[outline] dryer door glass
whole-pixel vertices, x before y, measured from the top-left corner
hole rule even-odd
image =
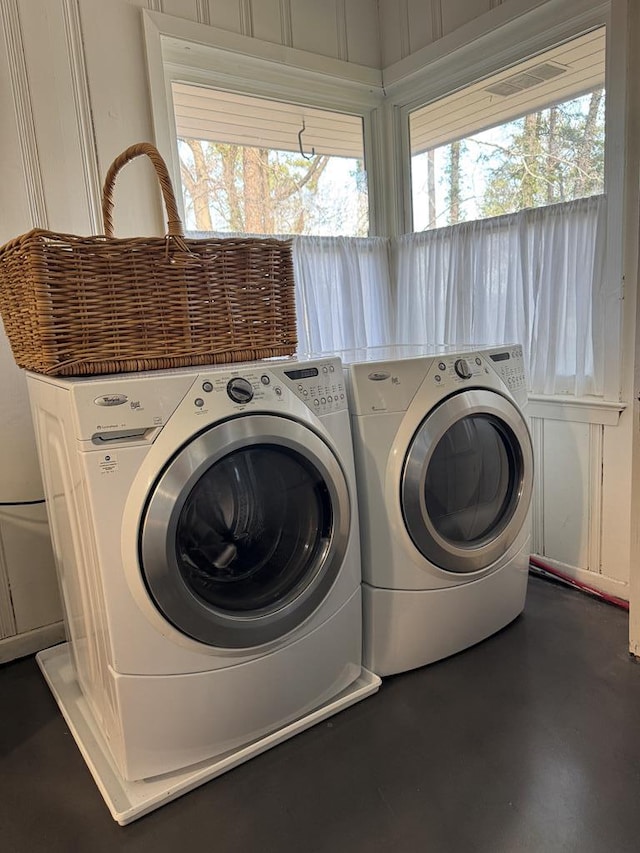
[[[178,521],[176,536],[177,561],[183,580],[195,594],[214,607],[229,611],[249,612],[282,605],[308,583],[321,564],[330,544],[333,520],[330,496],[321,474],[308,460],[287,448],[270,445],[257,445],[228,454],[206,471],[187,497]]]
[[[526,521],[531,496],[533,476],[533,460],[530,436],[522,415],[510,401],[495,392],[474,390],[460,393],[446,400],[426,417],[413,437],[406,460],[402,480],[402,509],[407,529],[415,545],[426,558],[440,568],[458,573],[478,571],[491,565],[504,554],[517,537]]]
[[[436,531],[449,542],[462,547],[481,542],[494,535],[509,521],[509,511],[517,497],[516,488],[521,479],[518,456],[510,431],[493,417],[475,415],[463,418],[452,425],[436,445],[427,467],[424,488],[426,510]]]
[[[140,563],[146,585],[161,614],[185,635],[220,648],[243,648],[264,644],[282,637],[310,616],[327,596],[343,564],[351,528],[350,497],[343,470],[331,447],[311,429],[288,418],[266,415],[245,415],[211,427],[177,452],[152,487],[140,528]]]

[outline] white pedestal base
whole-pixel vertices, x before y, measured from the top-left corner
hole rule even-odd
[[[331,701],[288,725],[241,748],[177,772],[140,781],[128,782],[122,779],[111,760],[97,725],[85,701],[76,679],[68,645],[65,643],[37,653],[36,659],[97,785],[114,819],[121,825],[125,825],[204,783],[376,692],[382,680],[376,675],[362,668],[360,677]]]

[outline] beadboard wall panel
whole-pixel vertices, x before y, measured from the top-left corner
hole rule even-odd
[[[583,423],[568,423],[546,419],[544,429],[544,456],[539,461],[543,483],[544,517],[544,555],[568,565],[590,569],[588,545],[590,493],[590,468],[589,441],[590,425]]]
[[[543,4],[547,0],[379,0],[379,13],[382,67],[386,68],[410,55],[483,16],[504,3],[518,7],[522,12]]]
[[[408,0],[405,24],[408,28],[408,40],[410,54],[442,37],[442,11],[440,2],[426,3],[422,0]]]
[[[154,139],[148,91],[141,9],[128,2],[116,0],[106,4],[100,0],[80,0],[80,6],[87,73],[93,118],[98,169],[102,180],[114,158],[131,144]],[[159,191],[152,167],[146,158],[138,158],[118,175],[114,192],[114,232],[118,236],[162,235],[166,230],[163,211],[159,203]],[[113,61],[113,45],[117,45],[118,61]]]
[[[16,626],[16,633],[24,633],[61,621],[62,613],[45,505],[0,507],[0,532]]]
[[[532,417],[530,421],[536,470],[532,508],[532,552],[581,582],[622,598],[629,598],[629,518],[623,507],[628,485],[619,475],[624,469],[625,440],[630,412],[624,410],[617,425],[572,420],[571,406],[561,407],[550,417]]]
[[[262,0],[262,2],[254,2],[252,6],[253,37],[264,41],[291,46],[290,7],[282,0]]]
[[[452,32],[491,10],[492,6],[491,0],[432,0],[432,3],[440,6],[440,12],[442,20],[442,34],[444,35]]]
[[[382,68],[377,2],[376,0],[343,0],[345,15],[345,24],[347,43],[347,61],[378,69]]]
[[[322,4],[313,0],[290,0],[291,8],[292,47],[319,54],[329,55],[335,58],[340,58],[337,19],[336,0],[325,0]]]
[[[631,527],[631,514],[628,499],[633,487],[632,468],[630,461],[630,447],[632,446],[634,413],[633,406],[629,406],[621,415],[619,427],[605,427],[603,439],[602,478],[602,517],[600,521],[602,533],[602,547],[600,572],[625,587],[624,598],[629,594],[630,572],[631,571],[629,545],[632,536]]]
[[[81,96],[77,66],[82,47],[78,31],[79,25],[77,5],[71,0],[51,0],[47,3],[20,0],[20,16],[23,48],[28,80],[38,162],[46,204],[47,226],[53,230],[81,234],[93,233],[96,223],[94,215],[96,183],[88,189],[83,165],[86,156],[92,156],[92,147],[83,147],[79,126],[78,100]],[[84,143],[93,146],[90,138]]]
[[[380,38],[377,0],[325,0],[321,4],[314,0],[128,0],[130,5],[149,9],[250,37],[368,66],[377,69],[381,67]],[[413,5],[419,7],[421,0],[412,0]]]

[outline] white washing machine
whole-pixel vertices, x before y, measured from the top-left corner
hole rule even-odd
[[[525,409],[527,397],[522,347],[515,345],[483,350],[416,347],[375,348],[341,353],[347,371],[359,496],[362,549],[365,665],[381,676],[412,669],[456,653],[492,634],[514,619],[524,608],[530,550],[530,505],[533,481],[533,456]]]
[[[138,780],[165,774],[240,747],[315,710],[353,683],[361,674],[361,564],[352,447],[343,374],[339,358],[316,361],[283,360],[219,367],[66,379],[27,375],[72,654],[79,684],[122,779]]]

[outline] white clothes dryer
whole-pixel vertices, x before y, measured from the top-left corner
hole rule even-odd
[[[361,671],[361,571],[354,466],[344,379],[339,358],[316,361],[287,360],[84,378],[53,378],[29,373],[28,382],[73,661],[81,689],[123,779],[137,780],[175,771],[249,743],[318,708],[359,678]]]
[[[375,348],[341,353],[348,379],[361,518],[365,666],[382,676],[419,667],[465,649],[505,626],[521,612],[525,604],[530,548],[530,505],[533,481],[533,452],[525,413],[527,397],[522,347],[515,345],[490,349],[406,347]]]

